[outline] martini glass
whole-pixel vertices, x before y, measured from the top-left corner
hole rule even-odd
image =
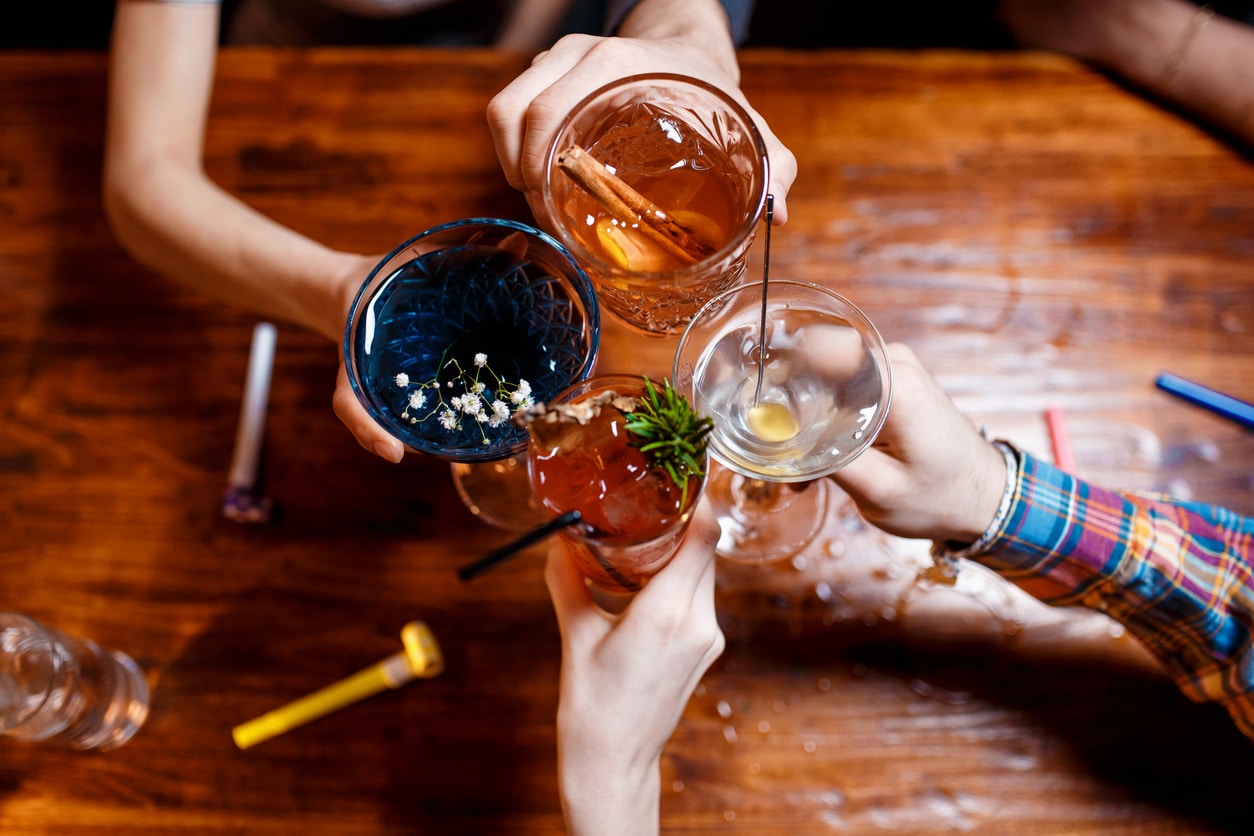
[[[786,558],[800,551],[819,532],[826,510],[827,480],[820,479],[849,463],[873,442],[887,415],[892,389],[891,367],[883,339],[864,313],[843,296],[814,283],[772,278],[764,307],[762,281],[738,286],[716,296],[697,313],[679,340],[673,374],[674,386],[689,396],[696,410],[715,418],[709,446],[714,463],[705,489],[718,514],[722,531],[717,553],[737,562],[761,562]]]
[[[360,403],[376,422],[410,449],[450,462],[454,482],[465,505],[488,524],[515,531],[529,528],[548,517],[531,499],[525,463],[528,432],[509,421],[511,414],[533,402],[551,399],[592,372],[599,343],[599,308],[590,280],[559,241],[539,230],[510,220],[473,218],[436,226],[404,242],[378,264],[363,283],[351,307],[344,340],[346,371]]]

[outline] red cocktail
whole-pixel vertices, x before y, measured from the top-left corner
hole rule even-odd
[[[593,582],[611,591],[636,591],[669,560],[682,539],[704,484],[707,459],[705,448],[710,422],[695,415],[685,399],[666,384],[654,384],[645,378],[617,375],[592,378],[566,390],[554,403],[539,405],[524,417],[531,435],[527,464],[534,493],[544,507],[557,514],[578,510],[582,518],[579,524],[561,531],[581,568]]]

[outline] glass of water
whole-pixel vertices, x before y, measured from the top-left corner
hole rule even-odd
[[[127,654],[102,648],[94,642],[55,631],[20,613],[0,613],[0,735],[31,742],[46,742],[80,750],[109,751],[129,741],[145,722],[149,708],[149,689],[143,672]]]

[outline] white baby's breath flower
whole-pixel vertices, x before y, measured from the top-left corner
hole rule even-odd
[[[510,400],[515,404],[523,404],[529,402],[531,394],[531,388],[529,382],[524,379],[520,379],[517,388],[510,395]]]
[[[488,422],[490,428],[494,428],[498,426],[509,419],[510,415],[509,405],[498,399],[493,402],[491,406],[491,416]]]
[[[420,383],[415,390],[406,393],[404,402],[400,407],[400,418],[414,425],[434,416],[445,431],[454,432],[463,430],[463,415],[472,416],[477,424],[495,428],[507,423],[512,413],[535,404],[530,383],[523,378],[515,385],[497,376],[487,364],[487,353],[478,353],[473,356],[473,364],[476,369],[485,369],[496,382],[493,387],[499,396],[489,402],[485,396],[490,384],[479,380],[480,373],[474,369],[464,369],[456,359],[449,359],[441,369],[453,369],[456,374],[441,387],[438,379],[433,378]],[[414,383],[407,373],[401,372],[394,376],[394,383],[403,390]],[[413,414],[425,407],[432,398],[427,394],[429,388],[434,395],[434,403],[425,414]],[[487,434],[479,430],[484,444],[492,443]],[[444,390],[462,389],[456,396]]]

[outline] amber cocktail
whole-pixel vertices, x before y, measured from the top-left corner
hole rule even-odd
[[[633,76],[598,90],[576,106],[560,128],[550,148],[543,209],[554,234],[570,248],[594,282],[602,305],[632,326],[650,333],[679,332],[706,300],[739,282],[767,193],[766,147],[750,115],[725,93],[694,78],[667,74]]]

